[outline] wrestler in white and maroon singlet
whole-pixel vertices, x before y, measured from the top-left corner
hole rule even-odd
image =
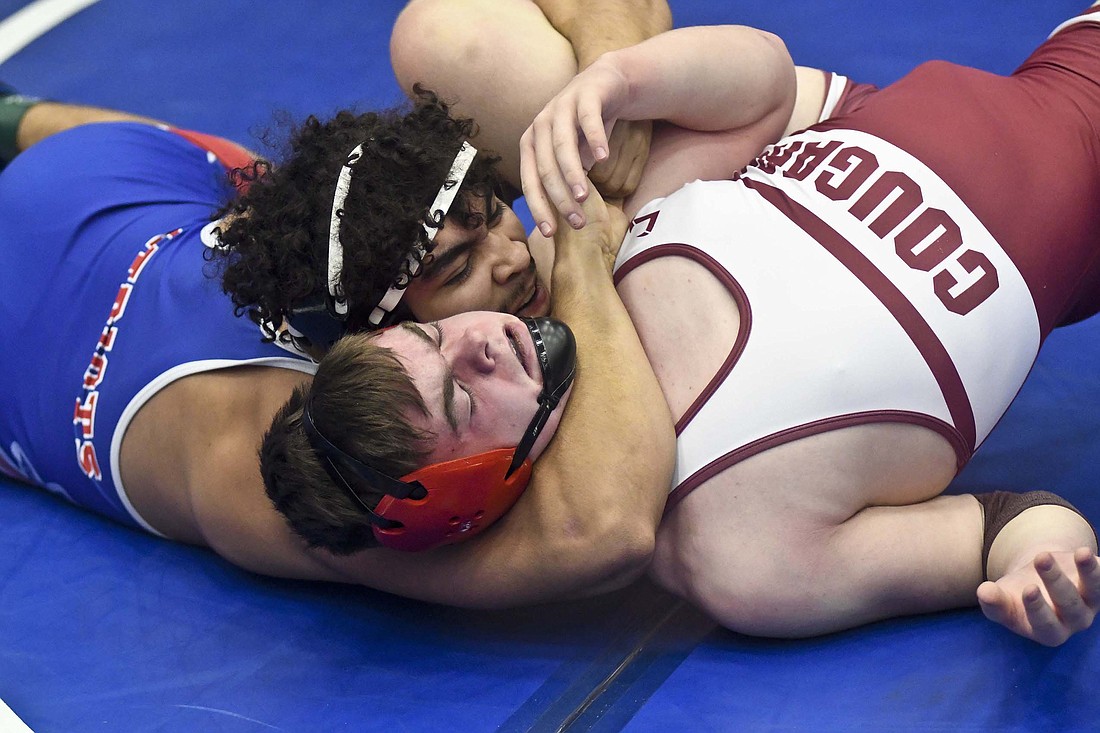
[[[876,92],[858,87],[840,102],[833,117],[770,147],[733,181],[696,182],[639,210],[615,266],[618,283],[640,264],[665,256],[687,257],[706,266],[734,297],[740,316],[739,333],[715,335],[730,340],[729,357],[678,422],[678,463],[670,507],[709,478],[752,455],[802,437],[857,424],[903,421],[933,429],[952,444],[960,469],[992,429],[1015,396],[1050,329],[1100,311],[1100,138],[1100,16],[1095,9],[1062,25],[1012,76],[1004,77],[943,62],[926,63],[895,84]]]

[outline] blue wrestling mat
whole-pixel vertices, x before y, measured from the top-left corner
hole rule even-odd
[[[1018,638],[985,621],[977,609],[895,620],[809,641],[768,641],[731,634],[645,582],[603,598],[506,612],[468,612],[418,603],[359,588],[271,580],[245,573],[203,550],[167,543],[78,510],[42,491],[0,481],[0,698],[36,733],[92,731],[254,732],[271,731],[697,731],[808,732],[873,731],[1069,733],[1100,730],[1100,634],[1095,629],[1052,651]],[[304,2],[289,0],[0,2],[0,79],[29,94],[125,109],[250,143],[272,124],[273,109],[298,117],[348,107],[390,106],[402,99],[388,63],[388,34],[403,0]],[[835,70],[859,80],[885,85],[924,59],[942,58],[1000,72],[1010,71],[1059,23],[1083,8],[1081,0],[931,0],[671,1],[676,25],[734,22],[760,26],[784,37],[797,63]],[[1100,523],[1100,319],[1052,335],[1017,403],[959,479],[957,489],[1050,489],[1060,492]]]

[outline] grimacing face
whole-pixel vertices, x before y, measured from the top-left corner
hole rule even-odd
[[[419,275],[411,280],[403,296],[403,302],[420,322],[430,322],[474,310],[491,311],[531,317],[547,316],[550,308],[550,296],[545,273],[539,273],[529,247],[522,223],[513,211],[499,199],[494,198],[491,211],[487,212],[484,223],[475,228],[465,228],[454,217],[448,217],[436,235],[433,248]]]
[[[391,349],[407,370],[421,394],[430,415],[412,415],[415,426],[432,432],[437,437],[427,463],[436,463],[517,445],[537,410],[543,381],[530,331],[522,321],[509,314],[482,311],[466,313],[431,323],[405,322],[378,335],[374,343]],[[553,412],[530,453],[531,461],[536,460],[555,433],[568,398],[568,393]]]

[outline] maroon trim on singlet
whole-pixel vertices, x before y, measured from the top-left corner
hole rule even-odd
[[[640,265],[663,256],[680,256],[694,261],[708,269],[712,275],[726,287],[736,304],[740,318],[738,333],[729,353],[718,370],[676,423],[675,430],[677,437],[681,433],[724,381],[742,354],[747,343],[752,321],[751,308],[745,291],[727,270],[708,254],[691,245],[680,243],[670,243],[652,247],[632,257],[615,272],[614,281],[616,287],[623,278]]]
[[[844,428],[880,422],[903,423],[928,428],[940,434],[950,443],[956,454],[958,471],[964,467],[971,454],[964,437],[950,425],[932,416],[907,411],[883,410],[840,415],[786,429],[764,437],[721,456],[697,471],[679,485],[670,494],[664,510],[666,515],[685,497],[699,486],[731,466],[769,449],[807,437]]]
[[[880,90],[877,86],[864,83],[857,83],[848,78],[831,115],[827,119],[831,120],[854,112],[863,106],[870,97]]]
[[[897,286],[848,240],[808,209],[792,199],[779,189],[759,181],[743,178],[741,182],[756,192],[821,245],[860,280],[868,289],[886,307],[909,337],[925,360],[941,390],[955,426],[965,441],[967,458],[973,453],[976,441],[975,417],[964,384],[948,352],[934,331]]]

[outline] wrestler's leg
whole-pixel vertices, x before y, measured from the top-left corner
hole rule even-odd
[[[41,101],[30,107],[20,121],[16,136],[17,147],[21,151],[49,136],[77,126],[92,123],[122,121],[137,122],[154,125],[164,124],[155,119],[120,111],[88,106],[60,103],[49,101]]]
[[[132,122],[151,125],[173,131],[197,146],[212,153],[229,169],[246,167],[257,157],[255,153],[232,141],[213,135],[178,128],[153,118],[122,111],[96,107],[42,100],[34,102],[22,115],[15,130],[14,143],[15,150],[11,157],[50,136],[82,125],[109,122]]]
[[[451,103],[456,114],[475,118],[480,128],[474,144],[502,156],[501,169],[509,182],[519,189],[519,137],[548,100],[577,73],[576,61],[571,44],[555,30],[536,5],[528,0],[413,0],[400,14],[391,37],[391,59],[398,81],[407,94],[417,81]]]
[[[1058,324],[1100,311],[1100,219],[1093,214],[1100,202],[1100,138],[1095,134],[1100,125],[1100,11],[1081,15],[1038,47],[1017,71],[1006,77],[944,62],[926,62],[852,113],[825,124],[823,128],[858,129],[886,139],[918,158],[950,186],[1011,258],[1033,293],[1043,335]]]

